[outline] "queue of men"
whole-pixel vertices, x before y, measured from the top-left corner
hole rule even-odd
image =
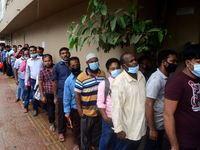
[[[158,69],[150,75],[151,66],[151,62],[148,56],[142,56],[137,60],[133,54],[128,52],[124,53],[119,59],[115,58],[111,58],[104,64],[107,70],[108,78],[106,78],[105,72],[99,69],[99,59],[95,53],[89,53],[86,57],[87,68],[81,68],[79,57],[71,56],[68,48],[63,47],[59,50],[59,54],[61,61],[54,65],[52,56],[49,54],[43,54],[44,49],[40,47],[30,46],[28,44],[24,47],[19,46],[18,51],[14,45],[13,53],[7,53],[13,61],[15,81],[21,90],[14,102],[18,102],[20,92],[23,104],[24,102],[24,113],[28,113],[28,106],[31,98],[34,111],[33,115],[37,117],[40,99],[44,103],[43,108],[47,112],[50,125],[49,130],[55,132],[56,128],[55,123],[55,107],[58,106],[58,138],[61,142],[65,141],[67,122],[73,130],[74,140],[74,150],[87,150],[91,147],[93,149],[105,150],[109,149],[114,150],[137,150],[139,147],[143,138],[146,137],[144,150],[200,150],[200,52],[200,45],[198,44],[189,46],[184,53],[184,57],[185,69],[182,71],[172,76],[176,69],[178,64],[177,53],[172,50],[164,50],[159,53],[157,57]],[[3,46],[1,54],[1,62],[4,66],[2,72],[4,74],[6,70],[6,54],[9,50]]]

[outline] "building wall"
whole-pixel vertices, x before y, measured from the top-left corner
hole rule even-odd
[[[65,35],[68,28],[72,21],[76,22],[74,23],[79,23],[80,19],[83,14],[88,14],[87,9],[86,11],[88,3],[87,2],[85,3],[79,4],[79,5],[54,15],[39,22],[33,24],[12,34],[12,44],[24,44],[24,42],[30,44],[28,45],[42,46],[42,42],[45,42],[45,52],[43,53],[49,53],[53,55],[54,63],[56,63],[60,61],[59,54],[59,49],[64,46],[68,48],[68,39],[69,35]],[[82,50],[77,52],[74,48],[71,53],[71,56],[77,56],[80,58],[81,62],[82,69],[86,68],[86,55],[91,52],[92,52],[96,53],[99,58],[100,64],[100,69],[106,71],[105,66],[106,61],[110,58],[113,57],[120,58],[121,54],[128,51],[135,53],[133,47],[117,48],[112,50],[108,53],[104,53],[103,51],[97,52],[96,49],[97,45],[95,45],[91,44],[89,48],[86,42]],[[113,11],[117,8],[119,7],[123,7],[128,8],[130,4],[129,1],[127,1],[120,3],[113,3],[116,1],[112,0],[111,0],[107,3],[111,11]]]

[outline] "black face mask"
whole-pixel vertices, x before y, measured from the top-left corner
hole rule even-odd
[[[178,65],[170,63],[166,62],[168,63],[168,67],[165,66],[166,71],[170,73],[174,72],[176,70],[177,66]]]
[[[71,68],[71,72],[76,76],[80,74],[80,65],[79,67],[75,67]]]
[[[146,65],[145,70],[146,71],[150,71],[151,70],[151,66],[150,65]]]

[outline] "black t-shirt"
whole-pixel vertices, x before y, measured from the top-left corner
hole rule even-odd
[[[171,100],[178,101],[177,109],[176,110],[174,115],[175,119],[176,134],[180,146],[184,148],[198,148],[200,145],[200,80],[198,79],[194,79],[182,72],[180,72],[170,78],[166,84],[165,89],[165,98]]]

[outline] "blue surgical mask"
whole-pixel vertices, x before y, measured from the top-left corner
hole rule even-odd
[[[61,61],[67,63],[68,61],[69,60],[66,61],[62,59],[61,60]]]
[[[14,51],[14,48],[10,49],[13,51]]]
[[[39,54],[36,53],[34,54],[30,54],[31,58],[35,57]]]
[[[29,57],[24,57],[25,59],[29,59]]]
[[[129,73],[133,73],[133,74],[137,73],[139,69],[139,65],[135,66],[137,67],[128,67],[129,70],[128,71]],[[127,67],[127,66],[126,65],[126,67]]]
[[[192,71],[189,67],[190,70],[195,76],[200,77],[200,64],[194,65],[192,62],[188,61],[194,66],[194,70]]]
[[[121,73],[121,69],[117,69],[113,71],[111,71],[111,75],[114,79],[115,78]]]
[[[99,67],[99,63],[98,62],[94,62],[89,64],[89,68],[94,71],[96,71]]]

